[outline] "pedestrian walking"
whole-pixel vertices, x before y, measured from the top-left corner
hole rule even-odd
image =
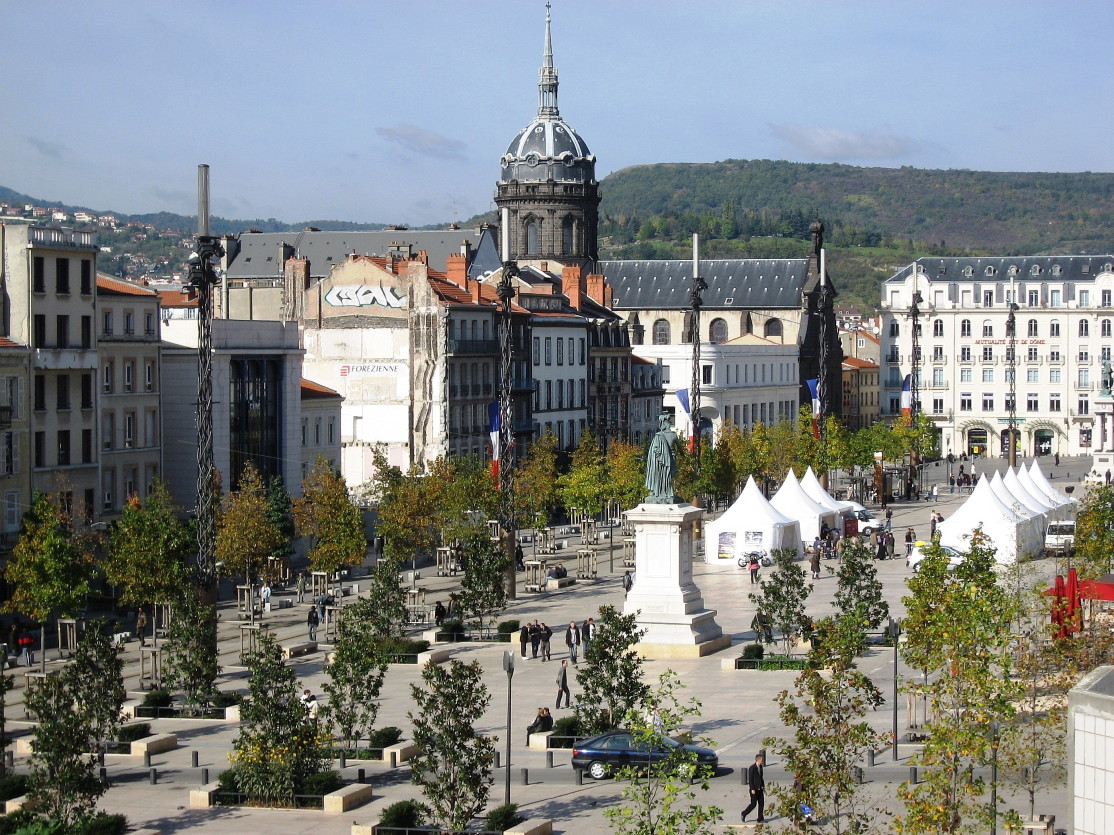
[[[306,594],[306,576],[304,571],[300,571],[297,580],[297,601],[299,604],[304,602],[305,592]]]
[[[29,667],[33,666],[35,662],[34,655],[34,637],[29,633],[23,633],[19,639],[19,644],[21,652],[20,658],[24,666]]]
[[[561,706],[562,695],[564,696],[566,709],[571,707],[571,695],[568,684],[568,660],[564,659],[561,663],[556,679],[557,689],[558,689],[555,707],[559,709]]]
[[[887,558],[890,559],[894,559],[895,555],[895,538],[891,530],[885,534],[885,543]]]
[[[446,609],[440,600],[435,602],[434,612],[435,626],[439,629],[442,627],[447,614]]]
[[[629,594],[633,586],[633,581],[632,576],[630,570],[627,570],[624,575],[623,580],[623,585],[625,596]]]
[[[589,645],[595,636],[595,626],[593,618],[588,618],[581,627],[581,635],[585,654],[587,653]]]
[[[757,807],[757,823],[765,823],[764,814],[764,765],[765,759],[763,754],[759,753],[755,758],[755,762],[747,770],[747,784],[750,796],[750,803],[742,812],[741,818],[744,823],[748,814]]]
[[[930,518],[930,540],[934,538],[936,532],[937,526],[937,519],[935,511]]]
[[[758,584],[759,561],[757,554],[752,553],[749,558],[748,567],[750,574],[750,580],[751,584]]]
[[[136,623],[136,630],[141,647],[145,646],[145,635],[148,622],[148,617],[145,610],[141,607],[140,607],[137,614]]]
[[[875,555],[877,560],[883,560],[887,559],[887,549],[886,538],[885,534],[878,542]]]
[[[540,626],[541,628],[541,654],[543,662],[550,660],[551,656],[551,644],[552,630],[543,621]]]
[[[317,631],[320,620],[318,615],[318,611],[316,607],[311,607],[307,615],[307,623],[309,638],[310,641],[316,641],[317,637]]]
[[[889,532],[892,528],[892,509],[887,507],[885,514],[885,530]]]
[[[529,627],[529,637],[531,648],[531,658],[537,659],[541,640],[541,630],[539,622],[536,619]]]
[[[521,656],[525,659],[527,656],[527,648],[530,641],[530,630],[528,624],[524,624],[520,629],[519,636]]]
[[[906,557],[907,561],[912,552],[916,539],[916,537],[914,529],[910,527],[905,534]]]
[[[938,502],[939,496],[939,485],[934,483],[932,490],[932,498],[934,502]]]
[[[813,579],[819,579],[821,570],[821,559],[819,551],[815,551],[812,555],[810,561],[810,566]]]
[[[565,640],[569,653],[569,658],[575,666],[578,662],[577,659],[582,638],[580,630],[575,621],[572,621],[566,630],[565,635]]]

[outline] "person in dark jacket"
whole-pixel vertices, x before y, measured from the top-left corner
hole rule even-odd
[[[532,653],[531,657],[535,659],[537,658],[542,635],[542,631],[539,623],[536,619],[529,627],[529,635]]]
[[[551,646],[552,630],[543,621],[540,625],[540,633],[541,653],[543,662],[550,660],[551,656]]]
[[[764,757],[761,753],[755,757],[755,762],[749,766],[747,774],[747,784],[750,795],[750,803],[742,812],[741,818],[744,823],[748,814],[757,807],[758,814],[757,823],[764,823]]]
[[[527,648],[530,641],[530,629],[528,624],[524,624],[520,629],[519,635],[521,654],[523,658],[527,658]]]

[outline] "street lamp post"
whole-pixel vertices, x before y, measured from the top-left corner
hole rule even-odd
[[[901,632],[901,619],[890,617],[888,627],[888,632],[893,644],[893,680],[892,715],[892,757],[894,761],[898,761],[898,675],[897,671],[898,659],[898,643]]]
[[[991,795],[990,804],[991,826],[991,835],[996,835],[997,829],[997,793],[998,771],[998,754],[1000,726],[998,720],[991,720],[990,727],[992,736],[991,743]]]
[[[508,682],[507,721],[505,749],[505,793],[504,804],[510,804],[511,800],[511,739],[512,705],[512,683],[515,661],[515,653],[511,650],[505,650],[503,658],[503,669],[507,672]]]

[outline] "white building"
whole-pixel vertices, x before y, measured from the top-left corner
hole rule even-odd
[[[1091,401],[1097,390],[1101,361],[1110,361],[1114,316],[1114,255],[968,258],[923,258],[902,268],[882,285],[881,404],[883,414],[898,414],[902,382],[906,374],[917,374],[920,407],[941,433],[940,454],[982,452],[998,455],[1007,447],[1011,389],[1016,392],[1015,416],[1021,455],[1090,455],[1093,423]],[[915,293],[919,293],[919,358],[913,355],[913,322],[909,314]],[[1015,335],[1007,334],[1007,319],[1012,298],[1017,302]]]

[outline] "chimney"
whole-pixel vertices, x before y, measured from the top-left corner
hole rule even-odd
[[[565,266],[562,271],[562,287],[571,307],[578,311],[582,308],[584,300],[584,287],[579,266]]]
[[[428,252],[424,250],[418,250],[417,260],[421,263],[428,266]]]
[[[467,277],[467,260],[465,254],[449,254],[447,260],[446,271],[446,275],[449,281],[462,288],[466,287]]]
[[[539,263],[539,267],[542,272],[548,272],[548,261],[542,261]]]
[[[598,303],[606,306],[607,301],[605,295],[606,287],[603,274],[589,274],[587,277],[587,295],[592,299]]]

